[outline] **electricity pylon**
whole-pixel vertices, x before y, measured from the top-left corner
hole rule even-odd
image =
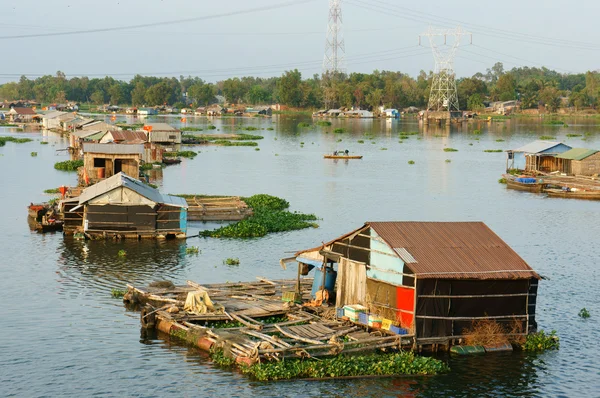
[[[344,57],[345,49],[342,31],[342,21],[341,0],[329,0],[329,13],[327,35],[326,39],[325,54],[323,64],[323,75],[341,73],[345,72]]]
[[[422,36],[428,37],[435,61],[435,66],[428,106],[428,111],[459,111],[459,105],[455,78],[454,65],[454,58],[462,36],[470,35],[472,40],[472,34],[466,31],[459,26],[454,29],[442,29],[430,27]],[[419,45],[421,40],[421,36],[419,36]],[[441,42],[440,38],[443,38],[443,45]]]

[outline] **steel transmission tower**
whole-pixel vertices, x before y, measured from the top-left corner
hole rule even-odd
[[[344,42],[342,31],[342,21],[341,0],[329,0],[329,13],[327,35],[326,40],[325,53],[323,65],[323,74],[325,75],[345,72],[344,59],[344,55],[345,51]]]
[[[459,111],[459,106],[454,69],[454,58],[462,36],[471,35],[471,42],[472,38],[471,33],[466,31],[459,26],[454,29],[441,29],[430,27],[422,36],[428,37],[435,61],[435,66],[428,106],[428,111]],[[441,38],[443,38],[443,43],[439,43]],[[419,45],[420,43],[421,36],[419,36]]]

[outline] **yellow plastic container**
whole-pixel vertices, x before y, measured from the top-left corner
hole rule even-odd
[[[385,330],[389,330],[391,326],[393,323],[393,321],[388,319],[383,318],[382,323],[382,329]]]

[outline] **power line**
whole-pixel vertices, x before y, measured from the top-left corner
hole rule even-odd
[[[272,5],[233,11],[217,14],[174,20],[132,25],[104,28],[87,29],[59,32],[25,34],[5,36],[0,36],[0,40],[48,37],[63,36],[108,32],[121,31],[168,25],[172,25],[227,17],[231,16],[242,15],[277,9],[310,2],[315,0],[294,0]]]

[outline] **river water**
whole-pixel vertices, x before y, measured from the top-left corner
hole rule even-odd
[[[34,138],[34,142],[0,146],[0,200],[4,215],[0,231],[1,269],[0,396],[421,396],[600,396],[600,306],[598,302],[600,235],[599,202],[558,199],[508,190],[497,182],[505,167],[505,153],[483,153],[484,149],[513,149],[544,135],[554,136],[572,146],[600,148],[599,119],[573,119],[567,127],[544,126],[536,119],[518,119],[492,124],[483,123],[423,130],[413,118],[401,121],[369,120],[335,120],[333,127],[298,127],[299,122],[311,122],[310,117],[280,117],[267,118],[229,118],[212,120],[221,133],[237,131],[238,126],[256,126],[264,139],[259,141],[260,152],[251,147],[196,147],[201,153],[194,159],[185,159],[182,164],[165,168],[158,184],[163,192],[239,195],[266,193],[289,199],[293,210],[314,213],[320,217],[320,228],[271,235],[265,238],[244,241],[191,238],[186,242],[85,242],[66,239],[59,233],[42,235],[28,231],[26,204],[49,199],[42,190],[76,182],[75,174],[53,170],[54,162],[67,159],[67,139],[43,132],[16,132],[15,128],[0,127],[0,134]],[[272,278],[295,277],[295,269],[282,270],[277,261],[297,250],[313,247],[372,220],[483,221],[547,279],[540,283],[537,316],[539,328],[556,331],[561,339],[561,350],[535,355],[517,353],[465,358],[445,358],[453,371],[443,376],[326,381],[253,382],[237,373],[215,368],[201,352],[140,332],[139,314],[127,311],[120,300],[111,298],[111,289],[165,278],[181,284],[190,279],[203,283],[248,280],[261,276]],[[361,161],[324,161],[322,155],[342,148],[365,156]],[[172,125],[207,126],[207,118],[155,117]],[[189,234],[214,226],[191,222]],[[240,257],[240,266],[223,266],[224,258]],[[186,244],[200,247],[200,255],[185,255]],[[576,315],[585,306],[592,314],[586,321]],[[420,131],[399,143],[399,132]],[[335,127],[344,127],[345,134],[333,134]],[[127,251],[126,259],[116,255],[121,248]],[[456,148],[459,152],[443,152],[444,147]],[[588,135],[569,139],[571,133]]]

